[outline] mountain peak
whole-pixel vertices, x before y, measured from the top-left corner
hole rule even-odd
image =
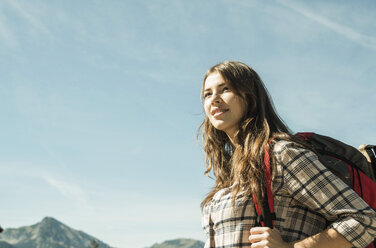
[[[58,221],[56,219],[52,217],[47,216],[43,218],[42,221],[42,222],[45,221]]]
[[[44,217],[41,222],[37,223],[37,225],[45,225],[52,226],[50,225],[55,226],[66,226],[63,223],[52,217]]]
[[[19,248],[48,248],[52,247],[59,248],[88,248],[90,244],[94,239],[102,248],[110,248],[110,246],[91,236],[83,232],[75,230],[51,217],[44,217],[40,223],[29,226],[13,229],[6,229],[0,237],[0,241],[7,242],[12,245]]]

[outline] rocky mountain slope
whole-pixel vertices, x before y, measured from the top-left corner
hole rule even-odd
[[[99,244],[98,248],[111,248],[110,246],[83,232],[73,229],[51,217],[46,217],[40,222],[36,224],[19,228],[13,228],[5,229],[3,233],[0,234],[0,248],[89,248],[93,246],[92,242]]]
[[[203,248],[204,246],[204,242],[196,240],[190,239],[176,239],[172,240],[169,240],[165,241],[162,243],[158,243],[151,246],[150,248]]]
[[[49,217],[45,217],[42,221],[34,225],[17,228],[9,228],[0,233],[0,248],[113,248],[97,239],[81,231],[75,230],[53,218]],[[157,243],[148,248],[203,248],[205,244],[201,241],[190,239],[175,239],[173,240],[168,240],[161,243]]]
[[[15,248],[17,247],[13,246],[10,244],[4,241],[0,241],[0,248]]]

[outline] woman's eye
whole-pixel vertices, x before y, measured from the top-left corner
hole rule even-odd
[[[206,98],[210,96],[212,94],[210,93],[205,93],[204,96],[204,98]]]
[[[225,87],[224,86],[223,91],[229,91],[230,90],[229,87]]]

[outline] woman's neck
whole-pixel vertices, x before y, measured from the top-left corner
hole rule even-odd
[[[238,132],[239,131],[234,132],[236,131],[232,132],[226,132],[227,135],[231,143],[234,148],[238,147],[240,144],[239,145],[238,134],[237,136]]]

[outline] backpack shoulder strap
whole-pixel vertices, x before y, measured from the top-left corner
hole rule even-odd
[[[266,195],[263,200],[262,202],[262,206],[258,206],[255,195],[253,194],[252,194],[257,214],[257,225],[265,226],[268,227],[273,228],[274,224],[274,221],[276,218],[274,210],[274,203],[272,189],[271,174],[270,151],[270,141],[268,145],[265,147],[264,154],[264,172],[265,180],[266,182],[264,191]]]

